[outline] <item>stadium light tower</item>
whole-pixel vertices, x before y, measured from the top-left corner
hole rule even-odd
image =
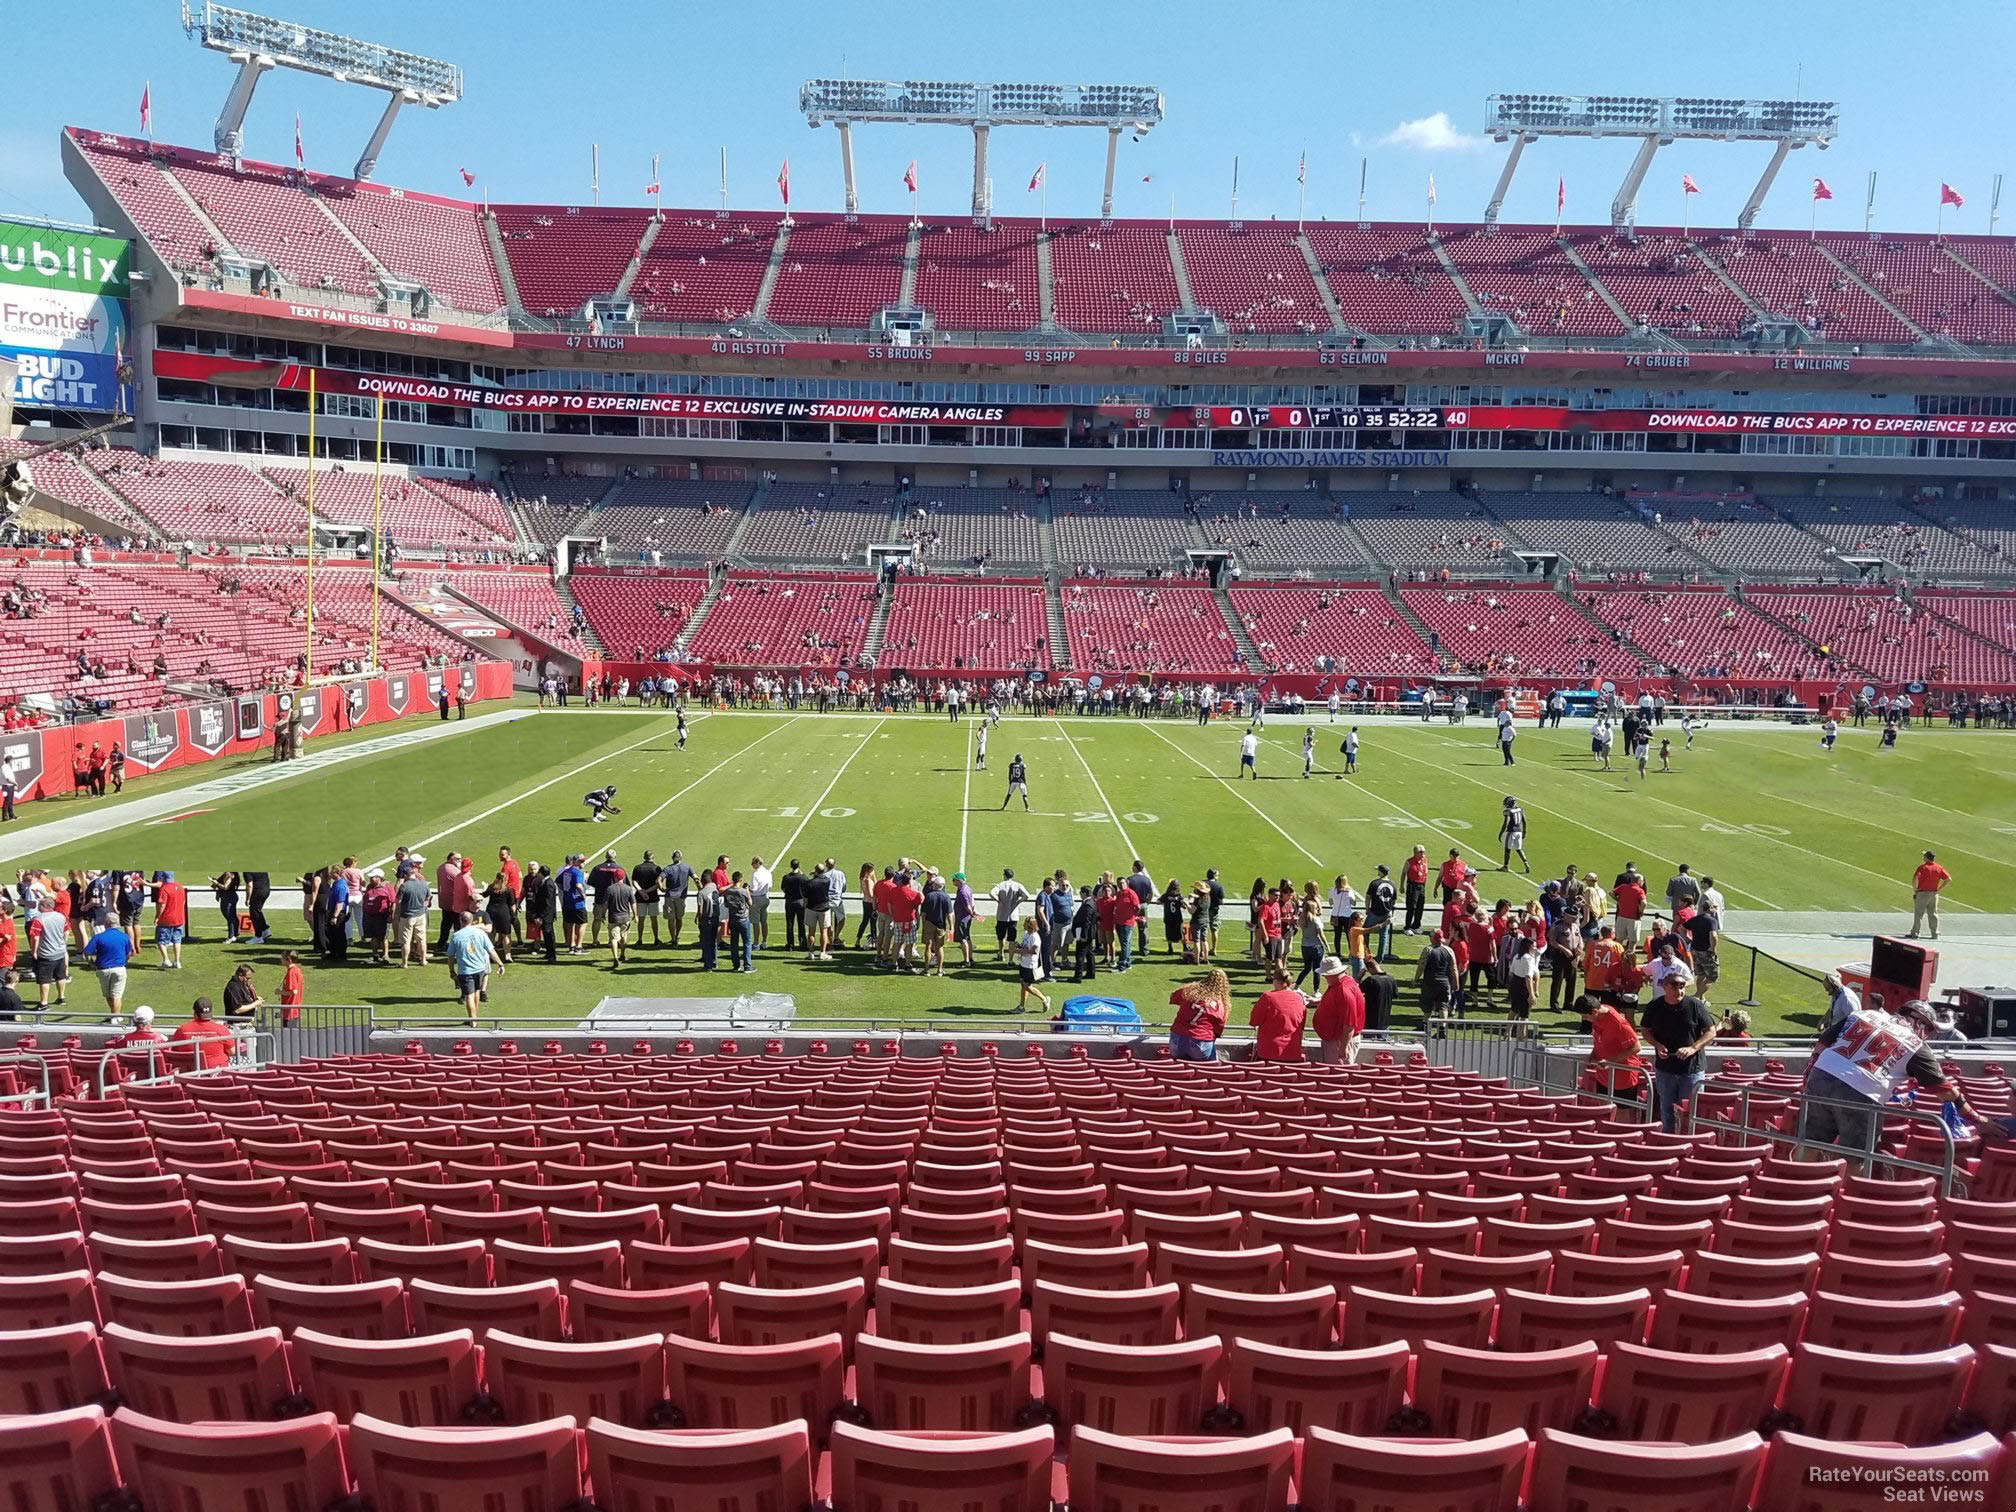
[[[206,2],[194,16],[187,0],[182,1],[182,19],[185,32],[239,64],[239,71],[214,129],[215,150],[235,162],[242,160],[242,123],[258,81],[265,71],[280,66],[388,92],[388,103],[355,168],[354,178],[369,178],[400,109],[411,103],[433,110],[461,99],[463,76],[458,65],[387,46]]]
[[[1109,132],[1101,220],[1111,220],[1117,147],[1122,132],[1146,133],[1163,119],[1163,97],[1155,87],[1142,85],[1063,85],[814,79],[801,88],[800,104],[810,127],[834,123],[840,139],[847,216],[859,214],[850,130],[856,123],[947,124],[969,127],[974,135],[973,219],[984,226],[992,216],[987,161],[991,128],[1004,125],[1104,127]]]
[[[1498,142],[1512,145],[1485,214],[1486,225],[1495,225],[1525,147],[1542,136],[1591,138],[1636,137],[1641,145],[1612,202],[1612,226],[1622,231],[1635,223],[1635,198],[1658,149],[1677,140],[1773,142],[1776,149],[1738,218],[1738,227],[1748,231],[1789,152],[1810,144],[1826,150],[1839,130],[1838,108],[1834,102],[1539,94],[1498,94],[1487,98],[1485,130]]]

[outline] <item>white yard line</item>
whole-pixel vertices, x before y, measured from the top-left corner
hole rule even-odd
[[[1236,777],[1229,785],[1230,792],[1248,807],[1285,840],[1320,869],[1324,864],[1320,858],[1308,849],[1261,808],[1246,797]],[[1151,722],[1143,721],[1143,725],[1171,748],[1187,758],[1210,775],[1217,776],[1203,760],[1172,740]]]
[[[1051,722],[1055,724],[1073,753],[1079,760],[1123,843],[1131,857],[1141,857],[1143,853],[1135,848],[1118,813],[1111,804],[1093,769],[1060,719],[1053,718]]]
[[[397,728],[381,736],[345,744],[310,748],[297,760],[238,771],[108,806],[86,807],[77,815],[5,832],[0,841],[0,862],[25,859],[132,825],[201,808],[222,799],[379,755],[532,717],[536,710],[511,708],[448,724],[430,720],[425,726]]]
[[[974,766],[974,758],[969,749],[972,721],[970,716],[961,726],[961,738],[960,759],[965,770],[961,810],[961,828],[958,869],[962,875],[966,869],[970,807],[971,778]]]
[[[666,730],[660,721],[654,721],[655,728],[641,738],[614,751],[598,755],[558,775],[497,803],[477,814],[409,844],[409,849],[420,850],[463,829],[481,822],[559,783],[638,748],[652,740],[664,737]],[[381,867],[390,863],[393,857],[388,856],[367,864],[372,867]],[[696,724],[710,716],[703,714],[690,721],[689,725]]]
[[[790,853],[806,827],[825,805],[847,768],[875,736],[886,719],[881,719],[864,734],[859,743],[841,763],[818,800],[810,806],[792,834],[775,853],[781,857]]]
[[[1521,801],[1526,808],[1537,810],[1585,832],[1603,837],[1633,855],[1642,854],[1669,864],[1678,864],[1675,858],[1650,850],[1641,838],[1627,838],[1597,827],[1582,818],[1566,814],[1523,797]],[[1445,777],[1452,778],[1495,793],[1504,792],[1504,784],[1486,783],[1445,766],[1410,755],[1396,747],[1381,746],[1381,752],[1425,767]],[[1784,907],[1751,890],[1730,884],[1725,889],[1729,895],[1747,897],[1769,909],[1782,911]],[[1646,795],[1649,801],[1687,815],[1699,824],[1702,816]],[[1766,841],[1773,838],[1751,831],[1741,831],[1743,837]],[[1583,773],[1582,775],[1601,777],[1603,773]]]
[[[605,844],[605,848],[613,849],[650,823],[675,802],[733,762],[737,761],[766,740],[797,723],[800,716],[794,716],[785,720],[722,759],[703,773],[673,793],[639,821],[623,831]],[[689,721],[689,726],[698,721]]]

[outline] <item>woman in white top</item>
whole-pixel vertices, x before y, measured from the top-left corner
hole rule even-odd
[[[1042,951],[1043,939],[1033,915],[1023,921],[1022,931],[1016,943],[1015,954],[1021,985],[1017,1005],[1018,1010],[1025,1006],[1029,998],[1033,995],[1047,1014],[1050,1005],[1048,999],[1036,985],[1042,978]]]
[[[1331,954],[1342,958],[1347,952],[1342,948],[1348,921],[1360,912],[1360,900],[1351,887],[1345,875],[1336,876],[1329,897],[1329,912],[1332,940]]]

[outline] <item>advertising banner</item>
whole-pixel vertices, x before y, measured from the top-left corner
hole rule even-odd
[[[10,393],[14,403],[114,414],[122,408],[118,368],[128,347],[125,301],[129,292],[130,245],[121,239],[0,220],[0,355],[17,366]]]

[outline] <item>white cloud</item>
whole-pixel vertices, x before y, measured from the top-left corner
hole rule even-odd
[[[1391,145],[1426,151],[1456,151],[1473,149],[1485,145],[1485,138],[1467,134],[1457,129],[1446,112],[1439,111],[1429,115],[1400,123],[1381,139],[1383,145]]]
[[[1359,132],[1353,131],[1348,134],[1348,139],[1349,145],[1355,148],[1362,146],[1362,137]]]

